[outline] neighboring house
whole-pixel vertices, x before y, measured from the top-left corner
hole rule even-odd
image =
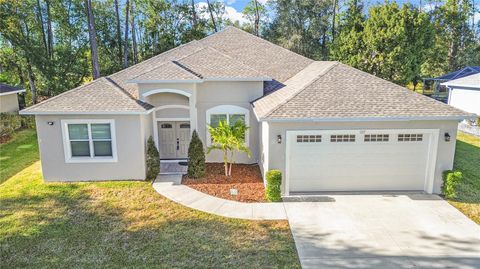
[[[443,83],[441,85],[448,87],[448,104],[452,106],[463,110],[472,113],[474,113],[480,117],[480,73],[476,73],[478,74],[471,75]]]
[[[263,173],[270,169],[279,169],[283,174],[282,193],[318,191],[390,191],[399,190],[440,192],[442,172],[452,168],[458,122],[472,115],[341,63],[311,60],[233,27],[229,27],[206,38],[177,47],[119,72],[66,92],[24,110],[20,114],[34,114],[36,118],[44,179],[48,181],[113,180],[144,179],[146,143],[148,137],[153,135],[162,159],[185,159],[191,132],[197,130],[206,147],[211,143],[206,125],[217,125],[222,119],[229,122],[242,121],[249,126],[246,143],[253,153],[251,158],[239,153],[235,160],[240,163],[259,163]],[[217,152],[207,156],[207,162],[222,162],[221,154]]]
[[[428,94],[428,95],[437,100],[442,101],[446,103],[448,102],[448,92],[444,84],[444,82],[457,79],[474,74],[480,73],[480,66],[466,66],[465,68],[434,78],[423,78],[423,94],[427,94],[424,89],[431,88],[433,92]]]
[[[21,93],[25,92],[25,90],[18,87],[11,86],[6,84],[0,83],[0,113],[11,113],[19,111],[19,107],[18,94]]]

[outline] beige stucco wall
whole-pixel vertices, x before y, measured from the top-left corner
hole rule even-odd
[[[192,129],[196,129],[206,148],[207,126],[206,113],[208,109],[221,105],[233,105],[242,107],[249,110],[249,147],[252,152],[252,157],[248,158],[246,154],[238,153],[235,160],[240,163],[254,163],[258,161],[259,155],[259,124],[254,115],[250,102],[262,96],[263,94],[263,82],[228,82],[216,81],[214,82],[206,82],[195,84],[191,83],[145,84],[139,85],[139,95],[141,96],[155,90],[179,90],[187,93],[191,96],[189,97],[175,93],[156,93],[145,97],[145,101],[155,106],[172,105],[183,105],[188,106],[193,105],[194,110],[190,110],[190,117]],[[158,117],[175,118],[187,116],[185,112],[175,108],[171,108],[158,111],[153,114]],[[214,152],[206,156],[208,162],[221,162],[223,159],[220,152]],[[152,123],[150,128],[157,128]]]
[[[131,115],[120,116],[106,115],[97,115],[63,116],[57,115],[53,116],[37,115],[36,120],[37,132],[39,143],[43,175],[45,181],[84,181],[107,180],[143,180],[145,177],[145,139],[150,131],[147,123],[152,121],[147,116]],[[66,163],[64,153],[61,120],[68,119],[113,119],[115,122],[115,130],[118,161],[111,163]],[[53,122],[53,125],[48,125],[48,122]]]
[[[196,98],[198,133],[206,147],[207,124],[206,115],[207,110],[218,105],[233,105],[242,107],[249,110],[249,122],[250,126],[249,133],[249,147],[252,153],[252,157],[248,158],[245,153],[237,153],[235,159],[237,163],[256,163],[259,158],[259,124],[254,115],[250,102],[262,96],[263,94],[263,82],[205,82],[197,85],[197,93]],[[222,154],[218,151],[212,151],[207,157],[207,162],[222,162]]]
[[[0,98],[0,113],[11,112],[15,112],[19,110],[18,98],[17,94],[8,94],[6,95],[1,95]]]
[[[283,182],[285,179],[285,163],[286,141],[286,131],[291,130],[324,130],[347,129],[439,129],[439,137],[437,157],[434,179],[434,193],[441,193],[442,177],[442,171],[452,169],[455,150],[457,127],[458,121],[396,121],[394,122],[327,122],[291,123],[269,122],[268,145],[268,169],[277,169],[281,171],[283,175]],[[444,139],[444,132],[450,133],[451,141],[447,143]],[[282,144],[277,143],[277,135],[282,135]],[[282,184],[282,192],[284,189],[284,184]]]

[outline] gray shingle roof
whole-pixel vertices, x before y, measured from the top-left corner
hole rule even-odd
[[[325,72],[319,73],[313,81],[284,102],[260,117],[267,120],[331,120],[354,119],[419,119],[456,118],[469,117],[473,115],[447,105],[425,96],[413,92],[405,88],[343,64],[337,63]],[[254,107],[260,103],[262,98],[254,103]],[[282,92],[288,85],[281,89],[274,93]],[[255,107],[255,112],[260,111]]]
[[[240,78],[268,80],[267,76],[262,74],[254,69],[212,48],[207,47],[180,59],[176,63],[206,79],[236,78]]]
[[[150,105],[134,99],[116,86],[114,82],[107,78],[102,77],[88,84],[76,88],[53,97],[43,102],[30,107],[22,111],[23,114],[54,113],[113,113],[118,114],[131,112],[140,113],[152,108]]]
[[[14,86],[8,85],[9,84],[0,83],[0,94],[4,94],[12,92],[25,91],[22,88]]]
[[[264,91],[269,94],[254,102],[254,110],[258,117],[268,120],[323,119],[416,117],[465,117],[469,114],[410,91],[402,87],[339,63],[331,62],[316,62],[233,27],[228,27],[222,31],[198,41],[194,41],[170,50],[104,78],[99,79],[56,96],[22,111],[23,114],[54,113],[144,113],[153,107],[149,104],[139,101],[137,84],[129,82],[133,79],[156,80],[191,80],[199,78],[252,78],[269,77],[273,80],[264,82]]]
[[[479,88],[480,90],[480,73],[476,74],[475,74],[464,77],[446,82],[442,83],[442,85],[451,86],[467,87],[472,88]]]

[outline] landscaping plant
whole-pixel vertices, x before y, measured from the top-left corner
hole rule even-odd
[[[265,196],[268,201],[274,202],[281,201],[281,189],[282,173],[278,170],[269,170],[266,175],[267,186],[266,187],[265,192]]]
[[[443,195],[447,198],[451,199],[452,198],[456,198],[456,187],[461,180],[462,178],[462,173],[459,171],[457,171],[448,170],[443,172],[443,184],[442,189]]]
[[[198,136],[196,130],[194,130],[192,136],[189,146],[188,151],[188,177],[193,178],[200,178],[205,176],[206,170],[205,158],[205,154],[202,142]]]
[[[212,145],[208,149],[207,153],[209,154],[212,150],[219,150],[223,152],[224,167],[226,176],[231,176],[232,165],[234,162],[234,154],[236,151],[245,152],[250,158],[251,154],[249,148],[245,144],[245,135],[248,128],[243,122],[237,121],[232,127],[225,121],[220,121],[217,127],[208,126],[212,141]]]
[[[153,139],[151,135],[147,142],[147,153],[146,160],[147,172],[146,176],[147,180],[153,180],[156,178],[160,171],[160,158],[159,153],[156,147]]]

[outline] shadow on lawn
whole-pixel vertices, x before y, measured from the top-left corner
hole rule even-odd
[[[52,184],[38,185],[38,190],[23,189],[13,198],[0,198],[0,259],[6,268],[31,267],[157,267],[178,268],[221,267],[238,267],[244,265],[250,268],[281,267],[299,268],[296,252],[288,229],[276,229],[266,223],[256,223],[250,227],[251,222],[225,219],[183,208],[154,193],[147,182],[143,188],[110,188],[96,183],[84,184]]]

